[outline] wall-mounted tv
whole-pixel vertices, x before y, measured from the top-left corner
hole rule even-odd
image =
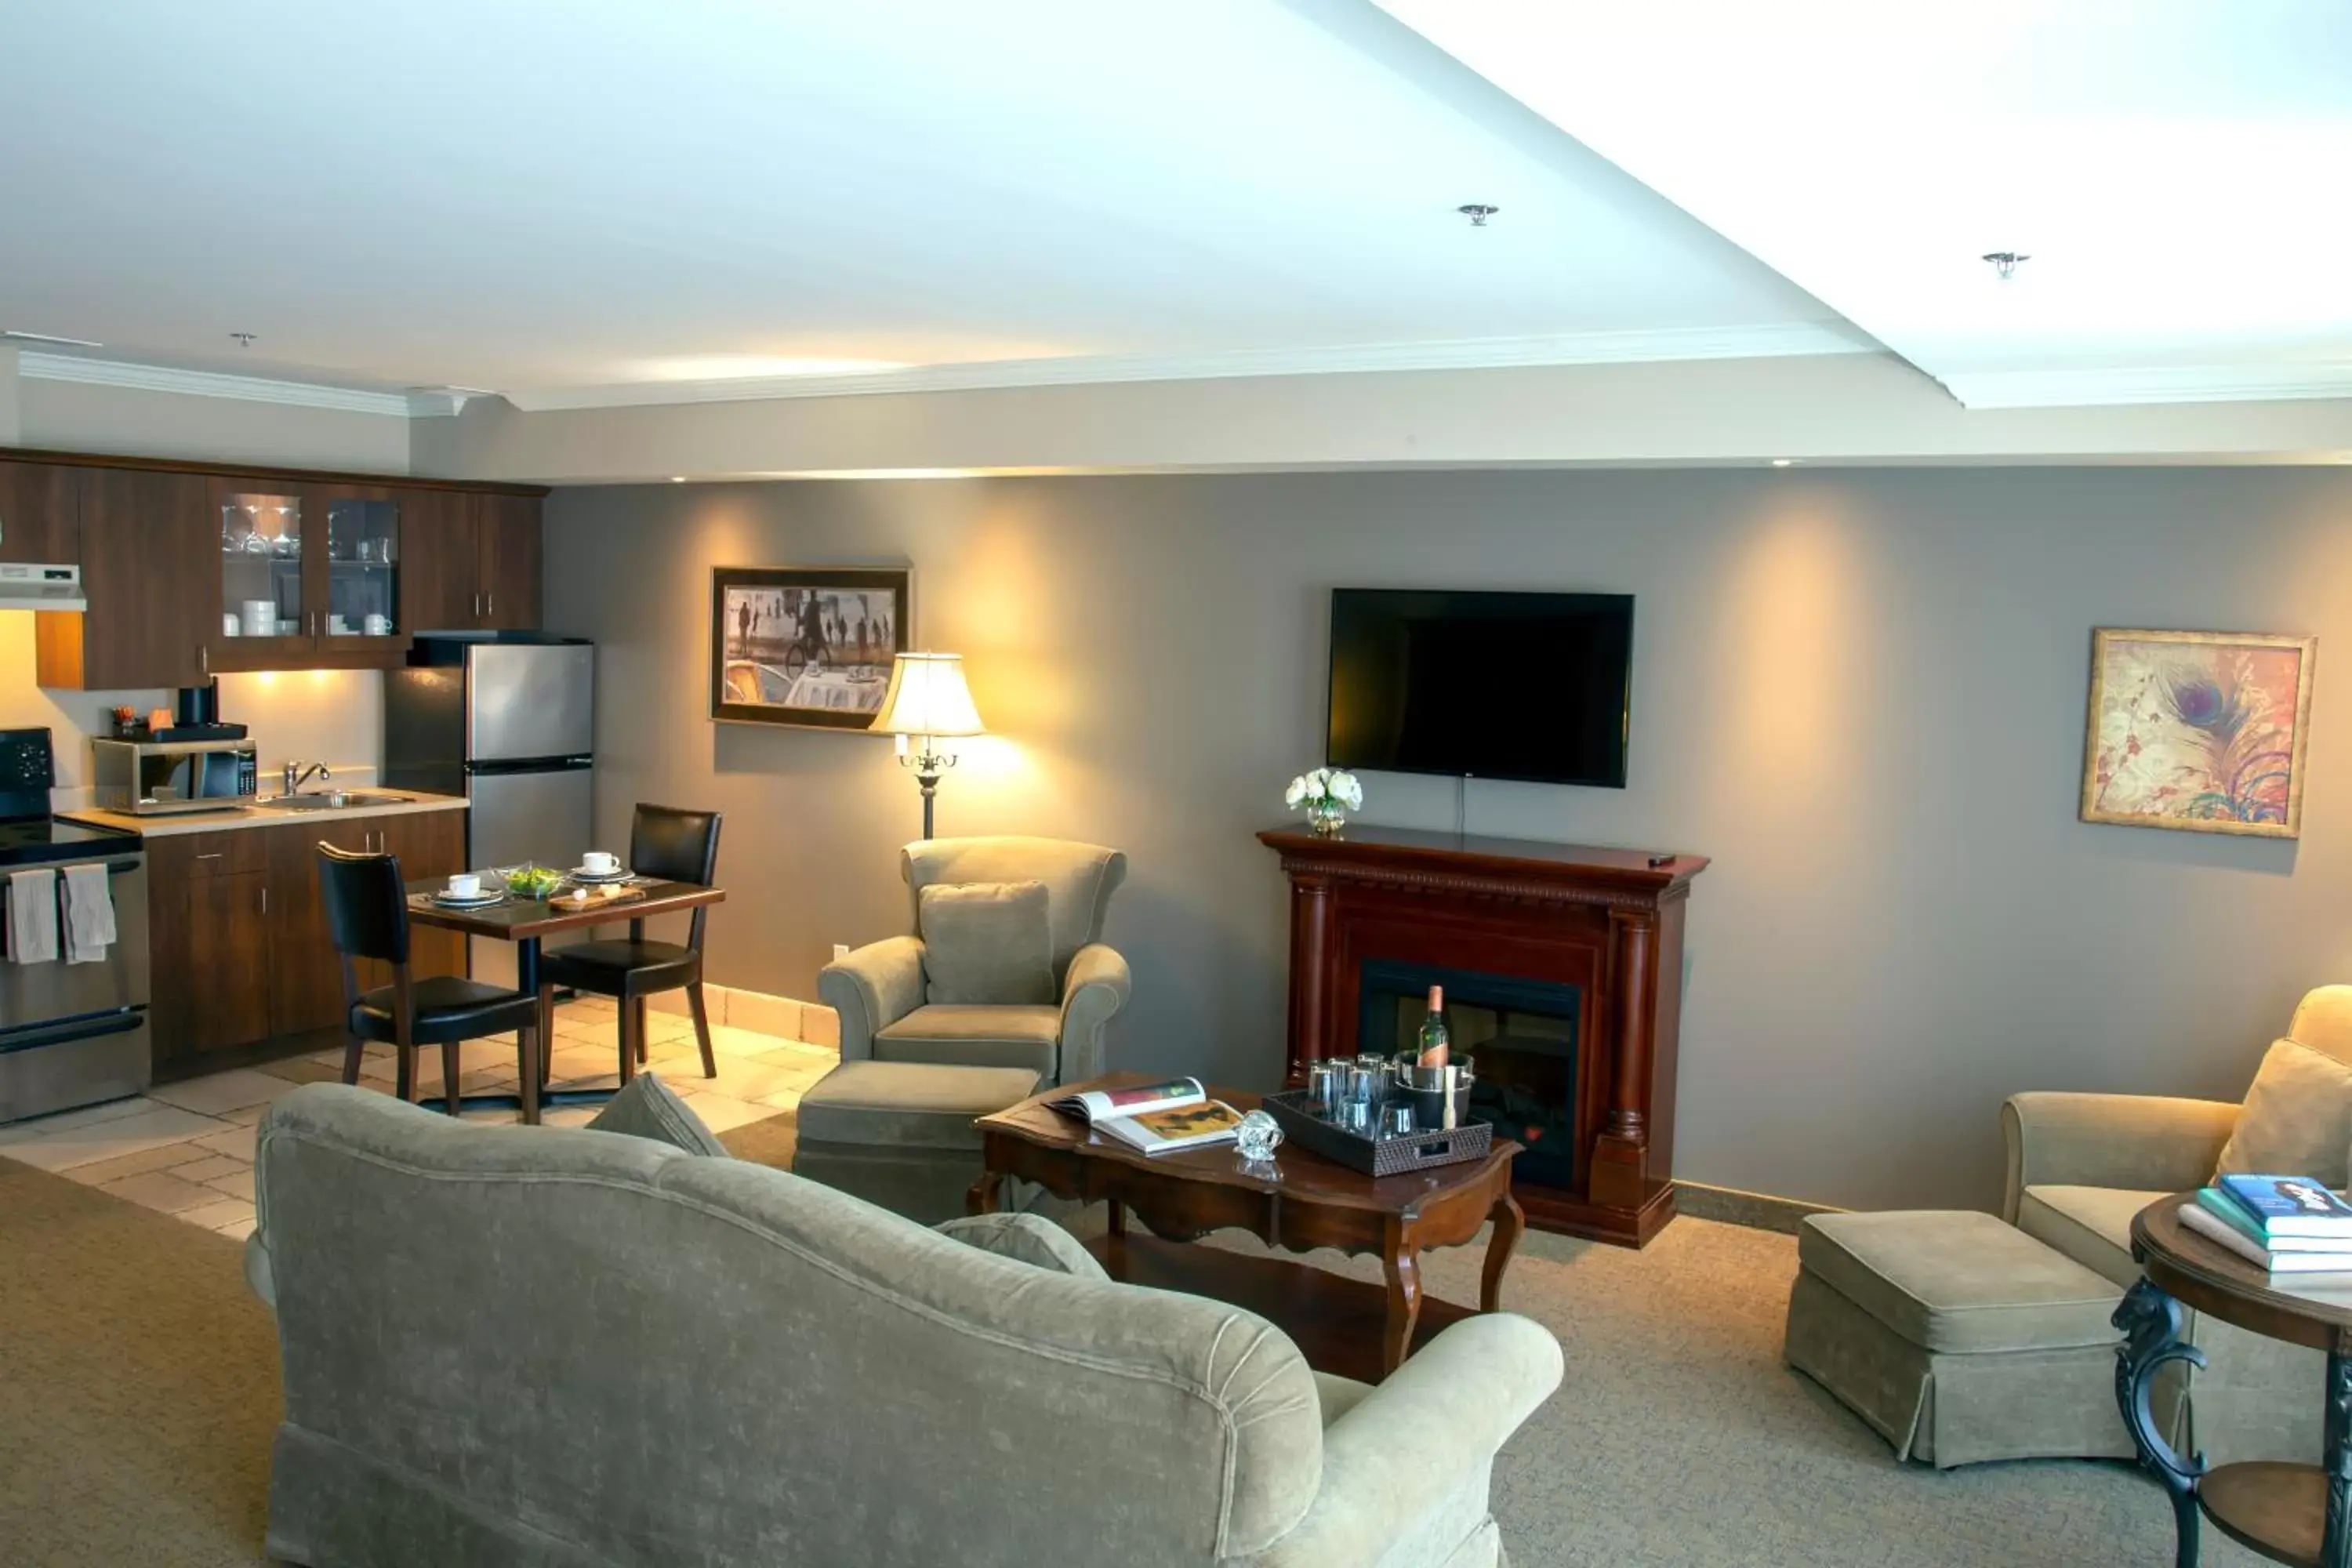
[[[1625,784],[1633,600],[1629,595],[1341,588],[1334,591],[1331,608],[1327,763],[1338,767],[1624,788]]]

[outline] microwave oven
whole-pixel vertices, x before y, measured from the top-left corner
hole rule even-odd
[[[102,809],[142,816],[221,809],[244,804],[257,795],[257,749],[251,741],[227,740],[157,742],[94,740],[94,804]]]

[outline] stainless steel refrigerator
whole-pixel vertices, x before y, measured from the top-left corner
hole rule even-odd
[[[467,866],[477,869],[530,861],[560,868],[574,867],[593,843],[593,646],[584,641],[515,634],[484,634],[478,637],[417,638],[406,667],[387,675],[384,695],[384,785],[464,795],[468,801]],[[512,984],[514,965],[511,943],[473,938],[470,972],[489,984]]]

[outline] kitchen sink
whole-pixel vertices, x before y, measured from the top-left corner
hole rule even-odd
[[[310,792],[263,798],[255,803],[262,808],[293,812],[305,812],[361,806],[410,803],[415,797],[393,793],[365,790]]]

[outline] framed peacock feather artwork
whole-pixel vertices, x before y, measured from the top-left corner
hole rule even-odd
[[[2316,637],[2102,628],[2095,630],[2081,816],[2085,822],[2290,838],[2299,836]]]

